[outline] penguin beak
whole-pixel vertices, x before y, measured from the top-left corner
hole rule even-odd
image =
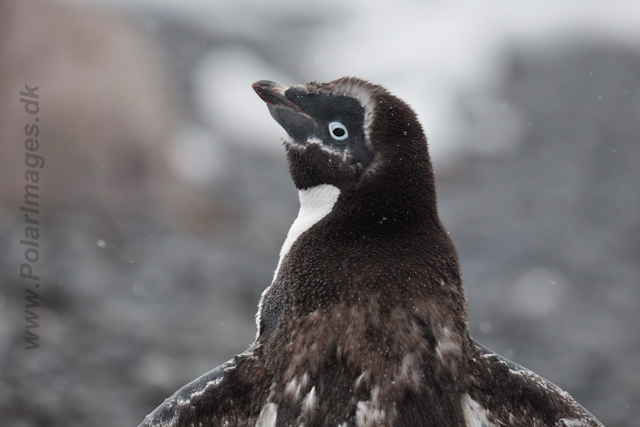
[[[290,87],[271,81],[265,80],[261,80],[254,83],[252,86],[255,91],[258,95],[269,107],[290,109],[306,117],[311,117],[302,110],[300,106],[297,105],[286,97],[286,92]]]

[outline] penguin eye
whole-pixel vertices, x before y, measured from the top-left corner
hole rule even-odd
[[[347,129],[342,123],[334,121],[334,122],[329,123],[329,130],[332,137],[336,140],[343,140],[347,138],[348,137],[348,133]]]

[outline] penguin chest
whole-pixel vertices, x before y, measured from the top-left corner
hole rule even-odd
[[[328,309],[319,309],[292,322],[285,332],[275,333],[271,340],[281,343],[277,355],[265,349],[268,370],[276,373],[269,397],[262,410],[259,426],[286,426],[290,425],[362,427],[385,426],[465,426],[460,397],[454,379],[436,369],[437,345],[424,338],[424,325],[406,309],[391,309],[381,317],[378,301],[370,301],[371,306],[366,304],[349,307],[342,303]]]

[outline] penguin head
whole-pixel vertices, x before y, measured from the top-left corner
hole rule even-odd
[[[285,140],[292,177],[299,190],[322,184],[330,184],[342,189],[354,184],[374,161],[375,154],[367,140],[365,119],[368,112],[362,101],[346,90],[346,84],[339,89],[317,83],[288,87],[269,81],[258,81],[252,87],[267,104],[271,114],[287,133]]]
[[[346,77],[326,83],[313,82],[289,87],[273,82],[264,80],[253,83],[253,88],[267,105],[272,116],[288,133],[284,139],[291,176],[298,190],[305,190],[325,184],[338,188],[343,195],[357,193],[361,201],[377,203],[376,212],[383,212],[383,205],[398,211],[415,211],[419,209],[431,209],[435,214],[435,185],[424,132],[411,107],[381,86],[354,77]],[[414,205],[408,210],[407,205]]]

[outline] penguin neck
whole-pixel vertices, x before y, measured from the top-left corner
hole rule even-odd
[[[261,350],[267,367],[283,386],[307,372],[310,366],[335,366],[334,355],[344,352],[352,369],[349,374],[355,382],[359,375],[369,378],[366,383],[372,388],[398,384],[398,393],[416,386],[412,381],[419,376],[419,361],[430,360],[432,374],[448,382],[456,379],[462,362],[466,333],[466,301],[460,278],[455,247],[445,230],[434,234],[428,220],[417,218],[425,224],[416,229],[406,228],[412,219],[399,218],[397,226],[391,224],[392,218],[370,223],[350,198],[355,194],[347,189],[343,192],[333,185],[323,184],[299,191],[300,211],[289,232],[281,251],[273,282],[263,293],[257,317]],[[388,381],[375,373],[384,372],[390,360],[400,361],[391,368],[398,378]],[[381,205],[400,196],[391,195],[383,199],[370,200]],[[381,353],[378,349],[382,336],[389,350]],[[316,379],[320,373],[309,371],[308,376]]]
[[[310,188],[298,190],[300,205],[299,212],[288,233],[284,243],[280,251],[278,264],[273,279],[275,281],[283,261],[293,245],[300,236],[325,217],[332,211],[341,193],[340,189],[330,184],[321,184]]]
[[[362,183],[355,191],[345,191],[341,212],[341,219],[344,223],[344,228],[364,235],[371,233],[376,234],[401,230],[431,234],[441,233],[446,231],[439,218],[434,185],[432,176],[417,173],[413,176],[382,170],[375,178]]]

